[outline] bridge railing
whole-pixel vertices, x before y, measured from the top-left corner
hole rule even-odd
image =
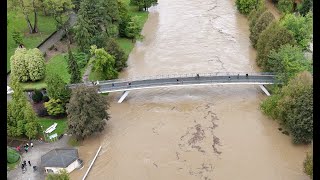
[[[265,76],[272,76],[276,75],[274,73],[266,72],[255,73],[255,72],[248,73],[238,72],[215,72],[211,73],[198,73],[178,74],[169,74],[163,75],[147,76],[131,77],[133,78],[121,79],[107,80],[99,81],[99,83],[100,85],[113,83],[130,82],[134,81],[151,80],[163,79],[178,78],[182,78],[195,77],[198,75],[197,74],[201,77],[207,77],[226,76],[238,76],[236,75],[244,76],[247,74],[250,76],[254,76],[258,75]],[[70,84],[69,87],[73,87],[85,84],[85,85],[89,85],[93,83],[89,82],[88,83]]]

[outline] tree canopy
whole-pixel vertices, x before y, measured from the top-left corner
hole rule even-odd
[[[22,48],[18,48],[15,52],[15,54],[10,58],[12,74],[14,74],[18,77],[19,81],[24,82],[31,80],[31,81],[35,81],[43,79],[45,76],[46,69],[45,67],[44,58],[42,54],[39,49],[36,48],[27,50],[28,49]]]
[[[104,125],[106,124],[105,120],[108,120],[110,117],[107,111],[108,107],[109,107],[107,102],[104,96],[98,94],[96,87],[91,87],[81,86],[72,90],[72,95],[70,101],[67,105],[68,123],[69,132],[77,137],[77,139],[83,139],[91,135],[96,132],[100,132],[104,129]]]
[[[260,0],[236,0],[236,6],[240,13],[246,15],[247,15],[253,10],[258,8],[263,5],[264,1]]]
[[[117,77],[118,73],[115,68],[115,58],[111,55],[108,53],[102,48],[97,49],[97,47],[95,46],[91,46],[90,52],[92,57],[90,58],[89,63],[93,65],[92,68],[92,70],[97,72],[101,74],[105,79],[112,79],[116,77]]]
[[[293,14],[289,14],[285,15],[283,19],[280,22],[280,24],[290,31],[294,37],[298,45],[305,50],[309,48],[309,45],[312,38],[311,36],[313,32],[313,21],[311,13],[310,13],[305,16],[301,16],[299,15],[297,16]]]
[[[256,23],[252,29],[251,30],[250,39],[252,44],[255,49],[259,36],[263,30],[265,30],[268,26],[275,18],[271,12],[267,11],[265,11],[258,19],[256,22]]]
[[[127,67],[127,56],[115,40],[115,39],[112,38],[108,40],[106,48],[105,48],[107,52],[115,58],[115,68],[119,73],[123,68]]]
[[[59,75],[54,72],[48,72],[48,74],[45,81],[47,85],[47,87],[46,89],[49,97],[55,99],[59,99],[63,101],[63,102],[67,102],[69,99],[71,94],[71,90],[65,86],[68,85],[62,79]]]

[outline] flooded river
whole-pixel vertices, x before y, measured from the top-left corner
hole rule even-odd
[[[80,156],[85,162],[85,168],[71,173],[72,179],[81,179],[100,145],[102,150],[88,176],[88,180],[108,179],[113,180],[142,180],[149,179],[158,180],[169,179],[180,180],[207,179],[228,180],[233,179],[246,180],[250,179],[269,180],[304,180],[309,178],[303,173],[302,164],[309,146],[295,146],[291,144],[291,138],[279,132],[277,123],[263,115],[259,109],[259,105],[266,95],[256,85],[212,85],[212,86],[164,88],[132,91],[122,104],[116,104],[121,93],[113,93],[108,97],[111,103],[110,112],[112,117],[102,135],[91,137],[79,148]],[[162,74],[189,73],[230,72],[255,72],[259,71],[255,64],[255,50],[250,47],[248,22],[245,17],[239,14],[235,8],[234,1],[228,0],[160,0],[156,7],[150,8],[149,18],[145,25],[142,33],[145,37],[143,41],[137,43],[130,55],[126,71],[121,74],[121,78],[128,78]]]

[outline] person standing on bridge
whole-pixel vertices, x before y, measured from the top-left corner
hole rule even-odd
[[[112,87],[114,87],[114,83],[112,83]]]
[[[200,77],[198,73],[197,75],[197,79],[201,78]]]
[[[229,75],[228,79],[231,80],[231,77]]]
[[[237,79],[239,79],[239,73],[237,76]]]
[[[246,74],[246,78],[248,78],[248,74]]]

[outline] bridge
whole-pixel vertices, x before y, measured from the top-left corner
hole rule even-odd
[[[152,76],[142,77],[127,79],[119,79],[103,81],[98,81],[89,83],[85,83],[73,84],[68,85],[69,88],[75,88],[80,85],[93,86],[99,86],[99,93],[120,92],[118,91],[124,92],[118,102],[119,104],[123,101],[130,91],[134,90],[154,88],[168,87],[181,86],[194,86],[207,85],[228,84],[259,85],[262,90],[269,96],[270,95],[263,85],[270,84],[277,84],[278,82],[276,81],[275,74],[271,73],[229,73],[215,72],[217,73],[193,74],[187,74],[165,75]]]

